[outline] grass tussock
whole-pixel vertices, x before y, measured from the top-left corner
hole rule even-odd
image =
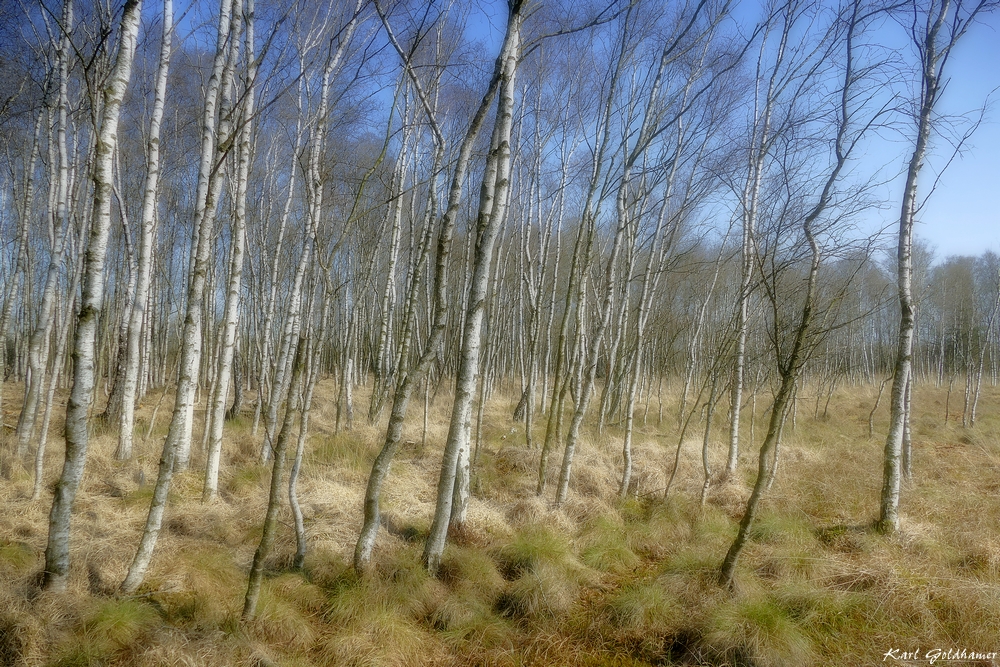
[[[97,432],[74,513],[70,590],[60,596],[38,591],[50,496],[31,502],[31,474],[4,451],[0,487],[0,665],[188,665],[521,666],[782,665],[875,664],[890,647],[929,646],[988,651],[1000,647],[1000,481],[1000,391],[986,387],[974,430],[943,419],[944,389],[918,385],[914,398],[914,475],[903,485],[901,530],[888,538],[872,531],[881,480],[881,441],[866,434],[875,389],[848,387],[834,393],[826,418],[813,416],[817,387],[802,386],[795,422],[786,424],[779,472],[750,533],[733,592],[718,587],[717,570],[736,533],[756,472],[756,452],[766,415],[759,400],[754,444],[746,431],[737,475],[714,479],[703,506],[700,441],[684,442],[669,499],[662,498],[675,456],[677,391],[665,391],[662,423],[655,400],[644,423],[637,408],[634,481],[625,500],[617,497],[622,429],[615,418],[599,433],[596,423],[584,423],[567,502],[552,506],[553,479],[543,497],[535,494],[540,451],[525,447],[523,425],[510,420],[517,396],[500,395],[487,404],[467,523],[452,534],[437,576],[428,575],[420,559],[431,518],[451,399],[444,387],[431,404],[426,444],[419,413],[424,401],[416,401],[380,505],[383,516],[371,572],[359,577],[350,566],[368,471],[382,443],[387,409],[375,425],[367,424],[367,389],[357,388],[353,428],[336,429],[336,381],[320,383],[298,491],[310,547],[302,570],[290,569],[295,546],[289,510],[283,507],[254,622],[240,623],[248,569],[260,536],[271,469],[258,463],[261,433],[254,440],[249,414],[227,423],[218,501],[201,504],[203,453],[195,446],[190,470],[176,477],[155,557],[139,596],[117,597],[151,498],[170,400],[164,400],[149,440],[144,439],[158,391],[140,409],[134,460],[114,460],[114,433]],[[54,450],[44,470],[47,487],[57,476],[61,458]],[[717,470],[727,453],[719,435],[709,455]],[[885,400],[875,415],[876,433],[883,433],[888,415]],[[725,434],[725,415],[717,411],[716,434]],[[544,421],[537,422],[535,440],[544,438]],[[549,467],[557,475],[559,451]]]

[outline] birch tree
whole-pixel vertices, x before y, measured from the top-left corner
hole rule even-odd
[[[407,360],[413,337],[410,328],[415,319],[416,300],[424,286],[420,277],[424,263],[429,262],[432,238],[436,249],[432,281],[428,286],[432,291],[430,330],[415,362],[397,371],[397,381],[383,445],[373,464],[366,488],[363,523],[354,554],[354,568],[360,572],[367,571],[381,519],[379,509],[382,486],[388,476],[392,461],[398,448],[410,398],[435,361],[447,326],[449,296],[448,271],[456,220],[462,200],[464,183],[469,166],[474,144],[499,86],[507,53],[502,49],[495,62],[492,76],[458,148],[444,210],[438,223],[436,238],[432,237],[432,220],[437,207],[435,188],[430,186],[424,232],[417,260],[412,270],[403,322],[403,336],[398,359]],[[444,157],[445,139],[430,97],[414,70],[411,60],[395,35],[386,15],[376,2],[376,7],[391,43],[400,56],[431,130],[434,143],[433,174],[439,169]]]
[[[157,197],[160,169],[160,137],[167,85],[173,28],[173,11],[172,0],[163,0],[163,32],[155,82],[153,107],[150,120],[145,179],[138,251],[136,288],[128,318],[128,333],[118,441],[115,457],[121,460],[131,459],[135,424],[135,406],[139,381],[140,356],[144,322],[148,329],[147,307],[151,281],[155,235]]]
[[[134,592],[141,584],[153,556],[177,459],[185,445],[190,447],[191,417],[199,367],[201,344],[201,321],[206,279],[214,228],[218,173],[214,168],[219,154],[219,146],[227,141],[228,123],[218,120],[219,96],[231,95],[232,75],[239,42],[239,29],[240,0],[221,0],[216,46],[212,72],[205,93],[200,155],[194,217],[195,238],[192,253],[192,271],[190,279],[175,403],[167,436],[164,443],[158,469],[158,475],[141,540],[121,588],[124,593]]]
[[[682,17],[676,32],[665,40],[641,115],[640,125],[630,148],[626,137],[620,175],[617,180],[615,203],[615,229],[610,252],[605,264],[602,302],[597,327],[582,360],[582,384],[567,434],[555,501],[558,506],[566,500],[573,461],[583,419],[587,411],[594,385],[599,354],[611,317],[618,259],[629,226],[635,224],[628,203],[633,170],[644,156],[652,141],[672,124],[671,120],[661,118],[662,93],[669,100],[671,91],[664,86],[669,66],[680,56],[711,35],[713,25],[721,14],[707,17],[707,24],[698,25],[703,3],[696,6],[691,15]],[[705,83],[692,95],[692,99],[698,99],[709,87]],[[686,103],[669,116],[677,117],[682,114],[690,102]],[[692,29],[697,37],[690,42],[686,40]],[[627,127],[633,119],[629,118],[625,122]]]
[[[282,425],[275,444],[268,502],[261,539],[252,562],[242,614],[243,622],[252,621],[256,613],[257,603],[263,578],[263,567],[275,540],[277,515],[280,505],[281,492],[287,445],[292,433],[295,418],[300,406],[303,370],[306,362],[308,344],[305,338],[299,338],[296,347],[289,392],[289,403],[285,412]]]
[[[962,0],[915,0],[907,8],[910,18],[909,34],[919,57],[920,73],[918,102],[916,106],[914,146],[907,167],[900,212],[896,252],[896,283],[900,314],[890,401],[890,422],[883,453],[883,478],[877,529],[883,533],[892,533],[899,529],[899,500],[902,471],[901,463],[904,435],[908,428],[907,389],[912,373],[912,354],[915,319],[912,283],[913,224],[918,205],[917,196],[918,178],[923,167],[933,129],[933,113],[943,91],[945,81],[943,77],[950,54],[979,12],[993,3],[982,1],[964,7]]]
[[[790,217],[801,226],[801,238],[808,250],[805,288],[796,280],[796,290],[802,294],[797,316],[786,325],[778,290],[781,260],[769,260],[772,278],[765,288],[771,315],[770,337],[779,384],[769,411],[768,427],[758,455],[757,477],[740,522],[737,536],[730,547],[720,569],[719,583],[727,587],[733,587],[738,560],[747,542],[764,494],[773,482],[777,466],[777,453],[790,404],[794,401],[795,388],[803,368],[816,349],[831,322],[832,307],[820,299],[820,267],[825,254],[820,235],[832,225],[824,220],[829,208],[835,207],[841,176],[855,148],[882,114],[882,110],[863,107],[870,99],[858,94],[862,79],[857,73],[855,42],[871,15],[864,14],[860,2],[856,0],[830,19],[831,25],[819,39],[814,67],[806,67],[798,91],[808,92],[818,76],[818,66],[834,57],[834,48],[843,49],[843,64],[839,74],[839,87],[833,100],[826,102],[832,105],[832,151],[826,173],[819,181],[819,191],[813,204],[806,209],[798,223],[797,205],[779,207],[776,216],[779,230],[783,229],[782,221]],[[782,8],[779,19],[784,42],[790,36],[795,25],[801,20],[813,21],[811,11],[818,7],[799,7],[790,3]],[[783,169],[779,179],[790,203],[801,195],[792,195],[792,175]],[[775,246],[787,232],[780,232],[775,235]],[[836,304],[839,300],[834,294],[829,302]],[[790,101],[800,99],[797,93]]]
[[[521,0],[509,0],[506,32],[498,63],[500,82],[496,118],[482,181],[476,227],[476,241],[456,386],[455,396],[437,489],[437,501],[433,520],[423,555],[429,571],[436,572],[440,564],[449,525],[459,525],[464,522],[469,497],[471,410],[480,363],[480,349],[493,254],[497,234],[505,218],[508,192],[510,187],[511,137],[513,115],[515,74],[520,52],[520,36],[523,19]]]
[[[217,374],[209,412],[207,459],[202,501],[213,500],[217,493],[222,444],[222,432],[232,373],[237,326],[239,321],[246,232],[248,176],[252,154],[252,142],[255,84],[257,68],[254,40],[254,0],[244,0],[244,32],[246,68],[246,88],[241,106],[241,120],[238,139],[234,213],[232,224],[229,274]]]
[[[130,80],[141,12],[141,0],[126,0],[120,21],[115,64],[102,92],[100,125],[92,172],[93,190],[92,219],[84,265],[81,303],[74,339],[73,362],[74,378],[66,413],[66,451],[61,476],[56,486],[49,518],[49,535],[45,554],[44,589],[56,591],[65,591],[69,574],[70,522],[73,503],[82,478],[89,441],[88,421],[94,390],[95,377],[94,372],[95,342],[99,315],[103,304],[105,259],[111,220],[112,163],[116,150],[118,126],[121,104]]]
[[[37,319],[31,335],[28,350],[28,372],[25,379],[24,398],[17,426],[17,458],[22,459],[27,455],[35,430],[35,425],[48,359],[49,346],[55,309],[56,293],[65,258],[67,237],[71,233],[69,216],[70,156],[67,144],[70,66],[72,46],[70,37],[74,22],[74,8],[72,0],[67,0],[64,4],[60,23],[62,27],[57,51],[58,73],[57,126],[55,144],[58,167],[53,167],[54,176],[50,191],[49,206],[53,231],[52,246]]]

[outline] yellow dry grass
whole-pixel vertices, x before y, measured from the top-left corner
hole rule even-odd
[[[645,424],[638,409],[633,445],[635,483],[627,500],[617,499],[622,427],[585,424],[567,503],[554,508],[551,501],[562,450],[554,452],[547,495],[535,496],[539,451],[525,448],[523,426],[510,421],[516,396],[500,395],[487,405],[467,526],[451,538],[438,579],[427,576],[419,563],[422,541],[430,523],[451,398],[443,388],[432,405],[426,448],[422,443],[422,400],[415,400],[382,501],[385,525],[376,542],[374,573],[359,579],[350,568],[368,470],[384,436],[384,423],[366,424],[367,392],[358,388],[353,430],[335,433],[336,382],[324,381],[317,389],[299,494],[310,541],[304,570],[289,569],[295,544],[286,507],[254,623],[238,622],[248,568],[259,537],[271,470],[255,463],[260,437],[252,438],[248,417],[227,425],[219,501],[201,504],[201,423],[196,421],[192,469],[176,477],[156,556],[139,596],[123,597],[115,593],[132,557],[146,514],[170,407],[164,399],[149,441],[142,437],[160,392],[146,398],[133,461],[115,461],[113,433],[95,433],[74,515],[70,591],[60,596],[38,591],[50,495],[30,501],[32,478],[3,445],[0,486],[0,665],[738,665],[878,664],[889,649],[1000,651],[1000,389],[985,387],[975,429],[944,421],[945,388],[919,385],[914,397],[914,476],[903,487],[901,531],[887,538],[870,530],[877,511],[886,405],[876,413],[876,438],[868,439],[866,422],[876,394],[872,387],[843,387],[833,396],[826,418],[813,414],[818,387],[803,386],[794,423],[787,424],[777,480],[766,497],[738,571],[736,592],[720,590],[714,576],[734,534],[756,472],[756,451],[746,441],[736,476],[714,479],[705,506],[700,505],[702,424],[692,421],[668,501],[662,500],[677,446],[675,391],[667,392],[663,423],[657,423],[655,399]],[[44,479],[51,486],[61,466],[62,397],[54,415]],[[725,465],[725,410],[714,423],[710,460],[716,473]],[[4,422],[16,416],[18,389],[7,384]],[[759,400],[754,431],[759,443],[765,423],[765,400]]]

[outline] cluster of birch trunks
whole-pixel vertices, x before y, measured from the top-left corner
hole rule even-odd
[[[380,497],[414,397],[422,398],[426,434],[429,400],[444,385],[454,390],[425,562],[435,572],[449,533],[466,518],[487,400],[499,394],[517,397],[518,438],[538,455],[537,493],[559,506],[570,494],[575,450],[589,427],[621,440],[620,496],[633,492],[632,440],[654,418],[674,473],[684,440],[702,440],[705,488],[756,459],[757,475],[737,537],[721,568],[720,583],[729,585],[761,499],[776,475],[783,426],[806,379],[820,403],[845,383],[892,386],[879,528],[897,528],[900,480],[909,471],[908,420],[913,378],[965,387],[961,420],[973,426],[982,381],[997,383],[998,257],[956,258],[932,266],[930,252],[912,239],[918,176],[942,121],[935,116],[952,47],[995,3],[952,0],[767,0],[750,7],[719,0],[667,3],[651,0],[504,0],[492,4],[395,0],[295,0],[256,8],[253,0],[220,0],[212,14],[196,3],[177,16],[170,0],[41,1],[4,5],[0,41],[0,164],[1,382],[23,382],[22,410],[4,415],[5,456],[34,470],[36,500],[46,488],[44,461],[57,390],[67,389],[64,464],[53,489],[44,586],[61,590],[69,577],[72,509],[96,423],[117,438],[116,458],[132,458],[135,438],[150,439],[160,401],[174,396],[148,516],[122,591],[141,586],[155,550],[172,478],[192,465],[192,440],[202,440],[205,503],[217,498],[227,420],[245,419],[272,474],[263,534],[251,571],[244,615],[251,618],[285,494],[294,513],[300,566],[307,544],[296,491],[318,379],[336,378],[338,430],[362,418],[386,428],[367,486],[354,566],[367,570],[380,524]],[[715,411],[728,411],[725,469],[712,471],[708,452]],[[883,160],[867,152],[887,132],[905,136]],[[895,210],[891,235],[865,232],[885,209]],[[371,390],[364,415],[355,417],[353,388]],[[754,435],[755,402],[767,396],[767,421]],[[138,402],[156,405],[149,421],[136,421]],[[948,136],[970,131],[956,120]],[[195,406],[206,416],[196,433]]]

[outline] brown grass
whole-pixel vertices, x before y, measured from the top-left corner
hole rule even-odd
[[[165,399],[149,442],[138,436],[133,461],[114,461],[114,434],[96,433],[74,514],[70,591],[60,596],[38,591],[51,495],[31,502],[31,475],[2,448],[0,491],[0,665],[651,665],[861,665],[878,663],[889,648],[940,647],[988,652],[1000,649],[1000,391],[986,387],[975,429],[943,422],[944,387],[919,386],[914,397],[914,480],[904,483],[901,531],[888,539],[872,533],[881,479],[881,435],[868,439],[867,418],[876,389],[846,386],[835,393],[827,419],[813,417],[815,387],[802,388],[795,426],[788,424],[778,478],[767,497],[738,571],[736,593],[719,590],[714,575],[731,540],[755,476],[756,451],[746,442],[737,476],[714,479],[706,506],[701,506],[700,424],[692,424],[668,503],[661,501],[676,445],[674,392],[658,425],[655,402],[646,425],[637,417],[633,496],[617,500],[622,428],[585,425],[567,503],[553,508],[554,478],[545,497],[534,496],[539,451],[524,448],[523,426],[510,421],[516,397],[503,395],[488,403],[467,526],[449,544],[438,579],[429,577],[420,566],[421,541],[429,526],[451,398],[443,388],[432,407],[427,447],[421,446],[422,400],[415,402],[381,505],[387,522],[377,541],[374,573],[359,579],[348,567],[360,522],[365,480],[384,435],[384,424],[366,424],[366,390],[356,392],[355,429],[335,434],[335,382],[319,385],[299,492],[309,538],[309,554],[302,572],[289,570],[295,544],[286,507],[254,623],[238,622],[248,567],[260,533],[270,469],[255,464],[260,438],[252,439],[248,417],[227,426],[220,500],[201,505],[201,423],[196,423],[192,468],[176,478],[156,557],[138,597],[116,596],[145,519],[170,406]],[[56,479],[62,457],[60,400],[54,414],[44,480]],[[716,472],[724,465],[725,410],[715,425],[711,460]],[[5,423],[16,417],[18,387],[6,385]],[[886,405],[876,415],[876,434],[885,434]],[[139,422],[149,419],[158,391],[139,412]],[[762,399],[755,426],[758,442],[765,417]],[[558,475],[559,450],[549,469]]]

